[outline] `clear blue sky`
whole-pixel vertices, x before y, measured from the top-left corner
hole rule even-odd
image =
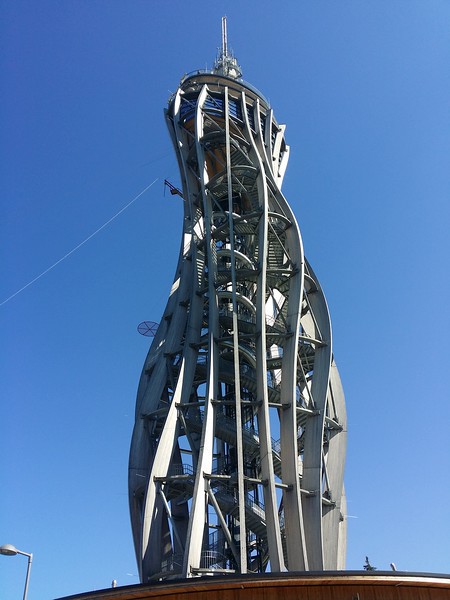
[[[228,15],[229,42],[242,66],[245,78],[269,98],[279,122],[285,123],[291,158],[283,189],[298,218],[308,256],[328,297],[334,329],[335,353],[345,387],[349,417],[349,441],[346,474],[349,520],[348,569],[362,569],[366,554],[378,569],[388,569],[392,560],[400,570],[450,572],[448,501],[449,485],[450,245],[450,3],[446,0],[294,0],[282,2],[99,0],[3,0],[0,4],[1,109],[0,174],[1,229],[0,298],[1,303],[77,246],[156,178],[160,181],[109,225],[37,281],[0,307],[1,346],[0,403],[0,544],[9,543],[34,554],[29,600],[40,600],[109,586],[113,577],[121,585],[138,583],[127,506],[127,465],[137,383],[150,340],[135,331],[140,320],[160,320],[176,265],[181,229],[181,199],[163,193],[163,179],[179,184],[177,167],[163,118],[163,108],[184,73],[211,65],[220,42],[220,16]],[[20,599],[26,570],[25,557],[0,557],[0,598]]]

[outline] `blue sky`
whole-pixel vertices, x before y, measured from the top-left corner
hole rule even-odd
[[[9,543],[34,554],[29,600],[52,598],[109,586],[113,578],[121,585],[138,583],[127,506],[127,465],[137,383],[150,340],[135,331],[141,320],[159,320],[168,296],[179,247],[182,213],[179,197],[163,193],[163,180],[180,183],[162,111],[184,72],[211,66],[221,39],[220,18],[227,14],[230,43],[248,80],[270,100],[279,122],[286,123],[291,155],[283,190],[299,221],[306,253],[324,288],[332,315],[335,354],[346,392],[349,421],[349,441],[346,474],[349,519],[348,569],[362,569],[366,554],[378,569],[388,569],[392,560],[400,571],[450,572],[448,509],[450,461],[448,427],[450,420],[449,373],[450,143],[450,5],[447,0],[294,0],[282,2],[99,0],[4,0],[0,4],[1,127],[0,154],[0,325],[1,329],[0,416],[0,544]],[[26,569],[25,557],[0,557],[0,597],[21,598]],[[11,296],[86,239],[158,177],[158,181],[116,219],[41,278],[6,302]]]

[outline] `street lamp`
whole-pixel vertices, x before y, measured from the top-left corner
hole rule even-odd
[[[11,556],[19,554],[23,555],[28,557],[28,564],[24,592],[23,596],[23,600],[26,600],[27,596],[28,586],[32,560],[33,556],[32,553],[27,553],[19,550],[10,544],[5,544],[0,547],[0,554]]]

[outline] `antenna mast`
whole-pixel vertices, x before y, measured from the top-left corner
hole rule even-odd
[[[228,51],[227,34],[227,16],[222,16],[222,48],[218,50],[217,57],[214,66],[213,72],[222,75],[238,79],[242,77],[242,71],[233,53]]]
[[[227,40],[227,17],[223,15],[222,20],[222,60],[223,60],[228,57]]]

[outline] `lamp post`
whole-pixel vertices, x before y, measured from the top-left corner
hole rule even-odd
[[[32,560],[33,557],[32,553],[27,553],[19,550],[10,544],[5,544],[0,547],[0,554],[11,556],[19,554],[23,555],[28,557],[28,564],[25,585],[23,597],[23,600],[26,600],[27,596],[29,580]]]

